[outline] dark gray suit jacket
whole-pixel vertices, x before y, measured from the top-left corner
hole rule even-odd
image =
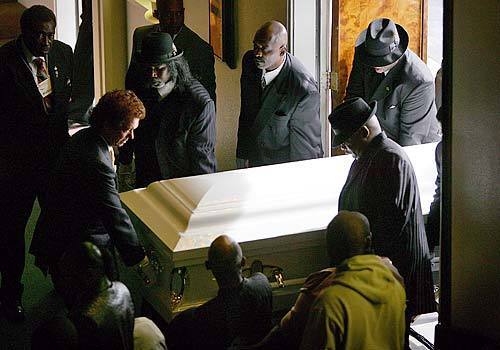
[[[30,251],[37,259],[37,265],[43,268],[56,263],[64,251],[70,244],[85,241],[90,241],[101,247],[111,243],[116,246],[126,265],[130,266],[139,263],[144,257],[144,253],[128,215],[122,207],[117,189],[116,176],[107,144],[103,138],[98,134],[94,126],[80,131],[73,136],[61,152],[61,156],[52,173],[51,182],[48,190],[46,207],[42,210],[36,226]]]
[[[396,66],[392,68],[381,82],[380,75],[374,72],[373,68],[363,65],[355,55],[354,61],[347,88],[346,98],[355,97],[361,97],[368,102],[377,101],[378,105],[376,114],[384,131],[392,139],[403,146],[432,142],[440,140],[438,122],[436,118],[436,109],[434,101],[434,80],[430,71],[423,61],[416,55],[408,49]]]
[[[287,53],[284,65],[278,76],[262,92],[261,85],[262,71],[255,65],[253,51],[249,51],[243,56],[241,82],[241,109],[239,119],[237,151],[237,158],[248,159],[251,166],[266,165],[322,157],[321,130],[319,115],[320,96],[316,82],[301,63],[293,56]]]
[[[177,49],[184,52],[183,57],[187,60],[193,77],[199,81],[207,90],[215,104],[216,100],[216,82],[214,66],[215,61],[212,47],[188,27],[184,25],[174,40]],[[144,81],[144,77],[140,65],[137,64],[137,58],[141,50],[142,42],[143,38],[148,34],[159,29],[159,25],[150,25],[136,28],[133,37],[133,45],[131,61],[126,78],[126,88],[137,91],[137,85]]]

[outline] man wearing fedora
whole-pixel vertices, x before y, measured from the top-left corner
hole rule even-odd
[[[356,44],[353,66],[349,79],[346,94],[346,99],[353,97],[361,97],[369,102],[377,101],[378,107],[377,115],[380,123],[387,136],[402,146],[412,145],[430,142],[439,141],[439,126],[436,119],[436,108],[434,102],[434,83],[432,74],[424,62],[413,52],[408,47],[409,38],[407,33],[403,27],[386,18],[381,18],[371,22],[366,30],[359,35]]]
[[[407,297],[407,333],[411,318],[417,315],[435,311],[436,307],[434,299],[430,257],[419,195],[417,180],[411,163],[402,147],[388,138],[382,129],[376,114],[378,110],[378,103],[374,101],[368,104],[360,97],[347,100],[335,108],[329,118],[334,135],[332,147],[341,147],[356,157],[339,197],[339,210],[359,211],[369,219],[373,235],[373,247],[376,254],[387,257],[391,260],[404,278]]]
[[[132,159],[131,155],[135,152],[136,178],[135,187],[144,187],[154,181],[216,172],[215,147],[215,106],[206,89],[192,76],[187,62],[183,56],[183,52],[176,49],[171,36],[167,33],[159,32],[152,32],[145,37],[142,43],[142,49],[137,61],[142,66],[143,76],[135,91],[146,107],[146,118],[136,131],[134,140],[125,146],[126,150],[119,155],[120,164],[129,164]]]

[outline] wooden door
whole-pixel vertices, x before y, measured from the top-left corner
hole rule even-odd
[[[357,38],[362,31],[367,28],[369,23],[374,19],[383,17],[391,19],[405,28],[409,36],[409,48],[426,61],[427,31],[427,18],[428,0],[333,0],[332,9],[332,60],[332,97],[333,107],[341,103],[344,97],[349,75],[351,70],[354,53],[354,46]]]

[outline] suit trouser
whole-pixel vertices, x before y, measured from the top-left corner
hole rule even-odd
[[[45,202],[44,190],[47,184],[47,178],[45,169],[35,169],[37,170],[21,174],[18,172],[0,177],[0,264],[1,284],[0,297],[4,300],[20,300],[23,288],[21,280],[25,264],[25,232],[26,226],[32,211],[35,200],[37,197],[41,208]]]

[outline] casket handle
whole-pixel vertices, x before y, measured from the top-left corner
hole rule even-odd
[[[284,288],[285,286],[284,270],[280,266],[268,265],[263,264],[261,260],[254,260],[249,268],[243,269],[243,273],[246,274],[252,275],[257,272],[260,272],[265,274],[264,269],[272,269],[270,275],[266,275],[269,281],[276,281],[279,288]]]
[[[183,266],[184,267],[177,267],[172,269],[170,279],[170,295],[172,310],[178,307],[182,301],[186,284],[187,272],[187,268]],[[177,275],[181,282],[178,290],[174,290],[174,280]]]

